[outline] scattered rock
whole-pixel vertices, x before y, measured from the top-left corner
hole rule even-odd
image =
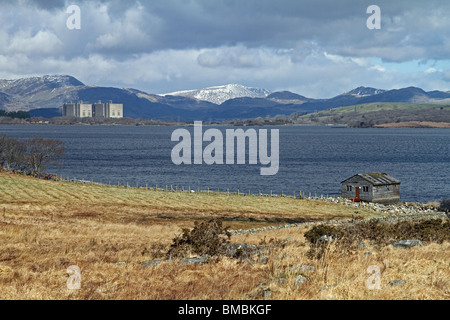
[[[264,257],[260,260],[260,264],[267,264],[269,259],[268,257]]]
[[[263,290],[261,294],[262,298],[270,298],[272,296],[272,292],[269,290]]]
[[[294,279],[294,283],[297,287],[301,287],[307,280],[307,278],[301,275],[299,275]]]
[[[290,269],[292,271],[300,271],[313,272],[317,269],[313,266],[307,265],[294,264]]]
[[[202,257],[197,257],[185,258],[181,259],[179,263],[182,264],[201,264],[207,262],[207,261],[209,257],[207,256],[200,256]]]
[[[115,263],[115,265],[124,265],[127,263],[123,262],[119,262]]]
[[[222,247],[224,247],[225,255],[234,258],[249,258],[250,256],[258,251],[258,249],[255,245],[251,245],[246,243],[242,243],[240,244],[226,244]]]
[[[416,246],[421,246],[423,245],[421,241],[417,239],[413,239],[409,240],[402,240],[391,243],[394,248],[410,248]]]
[[[140,262],[141,265],[145,267],[153,267],[158,265],[164,261],[162,260],[148,260]]]
[[[394,286],[401,286],[407,282],[406,280],[400,279],[396,279],[398,280],[393,280],[389,281],[389,285]]]
[[[326,235],[321,236],[317,241],[320,243],[321,242],[327,242],[329,243],[333,241],[334,240],[332,236]]]

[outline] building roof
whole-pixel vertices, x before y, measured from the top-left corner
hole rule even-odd
[[[400,184],[401,182],[397,179],[385,173],[360,173],[345,180],[340,183],[343,183],[356,176],[358,176],[364,179],[369,182],[373,185],[380,186],[378,185],[383,185]]]

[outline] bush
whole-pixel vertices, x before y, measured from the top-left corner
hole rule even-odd
[[[445,199],[445,198],[441,201],[439,209],[440,211],[444,211],[446,212],[450,211],[450,198]]]
[[[224,228],[222,225],[222,221],[218,219],[212,219],[208,221],[200,223],[196,222],[194,228],[190,230],[186,228],[184,229],[182,234],[175,237],[168,253],[168,257],[182,257],[192,253],[199,255],[203,255],[216,256],[224,253],[223,245],[229,242],[231,235],[228,229],[229,227]]]
[[[316,244],[321,237],[325,235],[330,236],[334,239],[342,237],[342,233],[335,228],[334,226],[324,225],[317,225],[319,226],[314,226],[311,230],[307,231],[304,235],[307,240],[311,243]]]

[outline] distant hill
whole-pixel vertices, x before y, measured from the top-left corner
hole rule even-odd
[[[151,119],[167,121],[222,120],[241,119],[285,115],[311,113],[339,107],[379,102],[418,103],[425,104],[450,103],[450,92],[440,91],[434,91],[426,92],[422,89],[413,87],[390,90],[386,90],[367,87],[359,87],[332,98],[324,99],[315,99],[287,91],[271,92],[265,89],[247,87],[239,84],[232,84],[195,90],[180,91],[162,95],[150,93],[131,88],[120,88],[86,85],[74,77],[67,75],[49,75],[13,80],[0,80],[0,109],[8,111],[30,111],[33,116],[51,117],[60,115],[60,110],[63,104],[72,101],[83,101],[87,103],[112,100],[117,103],[124,104],[124,117]]]
[[[344,125],[352,127],[372,127],[387,124],[394,128],[396,123],[402,123],[405,127],[404,123],[413,122],[450,123],[450,104],[423,104],[380,102],[335,108],[300,116],[291,116],[292,123],[303,124],[334,125]]]
[[[228,85],[210,87],[202,89],[181,91],[164,94],[163,96],[181,96],[210,102],[216,104],[221,104],[228,100],[232,99],[245,97],[252,98],[264,98],[268,96],[271,92],[268,90],[264,89],[247,87],[239,84],[226,84]]]
[[[364,97],[371,96],[379,94],[386,92],[386,90],[379,89],[368,87],[366,87],[360,86],[348,92],[343,94],[344,95],[351,95],[357,97]]]

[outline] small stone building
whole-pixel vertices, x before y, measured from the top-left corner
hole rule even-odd
[[[359,173],[341,182],[341,191],[342,197],[356,201],[361,201],[381,203],[395,203],[400,201],[400,181],[393,177],[385,173]]]

